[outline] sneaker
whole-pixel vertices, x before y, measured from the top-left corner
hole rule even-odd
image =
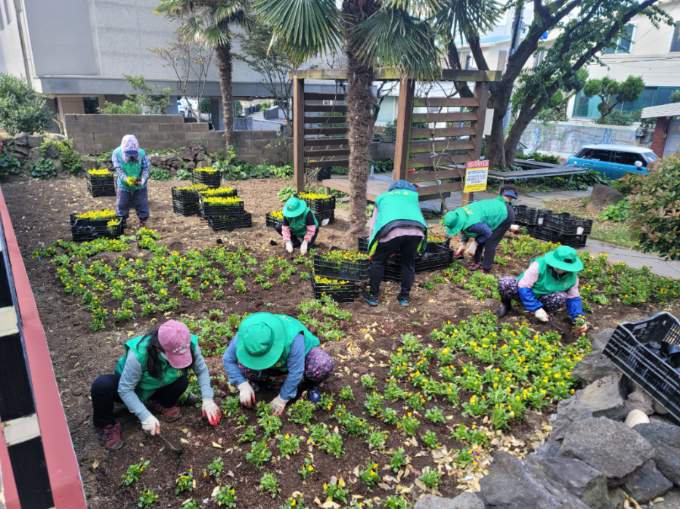
[[[320,390],[318,386],[312,386],[308,391],[307,396],[308,400],[315,404],[318,404],[321,398],[321,395]]]
[[[496,316],[500,318],[501,318],[507,315],[511,308],[510,304],[502,303],[501,304],[497,309],[496,312]]]
[[[102,428],[97,428],[100,442],[103,447],[108,450],[111,451],[119,450],[124,444],[122,437],[120,423],[115,421],[115,424],[106,426]]]
[[[472,271],[475,271],[480,269],[481,267],[482,266],[478,263],[474,262],[468,265],[468,269]]]
[[[362,296],[363,300],[370,306],[376,307],[379,303],[378,297],[373,295],[369,293],[363,293]]]
[[[409,296],[400,295],[399,297],[398,295],[398,301],[400,305],[400,306],[405,307],[409,305],[410,301]]]

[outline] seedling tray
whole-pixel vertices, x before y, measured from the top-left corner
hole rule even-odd
[[[192,181],[195,183],[199,183],[207,185],[208,187],[215,188],[219,187],[221,182],[221,174],[219,171],[214,173],[196,172],[194,170]]]
[[[513,207],[515,214],[515,223],[524,226],[536,226],[539,212],[538,209],[526,206],[527,205],[518,205]]]
[[[368,280],[369,274],[369,269],[370,261],[367,259],[354,262],[350,261],[339,261],[329,260],[322,255],[314,255],[314,272],[319,275],[335,279],[339,279],[362,282]]]
[[[425,252],[416,256],[415,265],[415,272],[418,273],[439,270],[447,268],[451,263],[453,259],[453,253],[449,248],[438,244],[428,244]],[[388,258],[385,268],[385,273],[384,280],[400,281],[401,277],[401,263],[399,254],[395,254]]]
[[[275,228],[278,226],[283,224],[283,221],[276,218],[271,215],[271,213],[267,213],[266,216],[266,226],[270,227]]]
[[[88,190],[93,197],[112,196],[116,196],[116,190],[113,181],[109,183],[101,184],[94,184],[89,181],[88,180],[87,185]]]
[[[561,235],[587,235],[591,233],[592,227],[592,220],[580,218],[567,213],[562,213],[560,214],[551,214],[546,216],[543,225],[544,227],[552,229]]]
[[[78,219],[76,214],[71,214],[70,217],[71,232],[73,241],[77,242],[90,241],[101,237],[116,238],[123,234],[125,225],[122,220],[119,225],[114,228],[109,228],[107,224],[109,220],[100,220]]]
[[[359,291],[359,286],[351,282],[348,284],[341,285],[329,284],[318,284],[312,276],[312,290],[316,299],[320,299],[324,294],[329,296],[338,302],[345,303],[354,301],[358,297]]]
[[[252,214],[243,211],[241,214],[230,216],[211,216],[207,217],[209,226],[215,231],[227,230],[229,231],[240,228],[248,228],[252,226]]]
[[[336,203],[336,199],[333,195],[328,198],[320,199],[314,199],[302,198],[307,204],[313,212],[331,211],[335,209]]]
[[[186,216],[197,215],[199,214],[199,207],[198,203],[193,203],[187,204],[179,200],[173,200],[173,212],[182,215]]]
[[[240,202],[228,205],[218,205],[206,203],[201,199],[199,207],[202,217],[221,216],[225,216],[242,215],[244,212],[244,203]]]
[[[680,321],[669,313],[663,312],[641,321],[620,324],[615,330],[605,348],[604,353],[622,372],[639,385],[656,401],[665,407],[677,422],[680,422],[680,372],[659,356],[656,351],[647,345],[651,342],[675,345],[680,344]]]

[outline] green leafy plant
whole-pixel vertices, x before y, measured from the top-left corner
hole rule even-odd
[[[366,374],[361,376],[360,381],[362,386],[366,389],[371,390],[375,389],[376,385],[376,380],[374,376],[369,374]]]
[[[627,221],[630,216],[630,203],[627,199],[623,199],[615,203],[609,205],[601,211],[598,217],[600,220],[617,222],[621,223]]]
[[[408,460],[404,449],[400,447],[393,452],[390,458],[389,464],[391,469],[395,474],[397,473],[408,464]]]
[[[383,503],[382,507],[385,509],[409,509],[410,505],[408,500],[401,495],[389,495]]]
[[[122,478],[122,484],[125,486],[131,486],[137,482],[138,482],[143,472],[148,468],[150,464],[150,460],[145,460],[142,457],[139,462],[129,465],[125,473]]]
[[[57,140],[45,139],[40,146],[39,151],[42,158],[54,160],[58,160],[61,164],[62,169],[71,175],[75,175],[81,172],[83,168],[81,156],[73,147],[72,141],[68,140]]]
[[[239,435],[238,442],[241,443],[249,443],[255,441],[257,434],[257,428],[252,425],[246,427],[246,429]]]
[[[314,473],[316,469],[314,463],[312,455],[307,455],[304,460],[303,464],[298,471],[299,474],[303,480],[306,480],[310,475]]]
[[[153,506],[157,503],[159,498],[158,494],[156,494],[154,490],[150,489],[144,489],[140,494],[138,501],[138,508],[148,508]]]
[[[212,497],[218,507],[223,507],[231,509],[236,508],[237,497],[236,494],[235,489],[230,486],[227,485],[223,486],[218,486],[213,490]]]
[[[429,467],[425,467],[422,472],[418,479],[428,488],[434,490],[439,486],[441,479],[441,473],[436,470]]]
[[[434,407],[427,410],[425,414],[425,418],[429,421],[434,424],[445,424],[446,420],[442,410],[438,407]]]
[[[266,438],[274,437],[278,434],[282,426],[281,420],[278,416],[272,415],[264,415],[258,419],[258,423],[262,429]]]
[[[182,168],[181,168],[176,171],[175,177],[179,180],[191,180],[193,176],[193,172],[189,170]]]
[[[433,431],[429,430],[422,435],[421,439],[424,445],[429,449],[436,449],[442,446],[439,442],[437,434]]]
[[[406,414],[408,415],[403,416],[397,425],[402,432],[408,436],[415,436],[420,425],[419,419],[411,413]]]
[[[375,488],[381,479],[379,472],[379,465],[375,462],[370,463],[359,472],[359,478],[369,490]]]
[[[270,461],[272,455],[266,440],[263,440],[255,442],[251,445],[251,449],[246,455],[246,460],[257,468],[261,468],[264,464]]]
[[[349,490],[346,487],[345,481],[341,478],[336,481],[337,482],[325,483],[323,485],[323,490],[328,499],[334,502],[346,504],[348,501]]]
[[[200,507],[199,503],[194,500],[194,499],[190,498],[182,502],[180,509],[199,509]]]
[[[34,91],[26,81],[5,73],[0,73],[0,128],[4,129],[11,137],[21,132],[33,133],[45,131],[52,117],[52,113],[47,106],[43,96]]]
[[[382,431],[374,431],[369,433],[366,439],[366,442],[370,449],[375,450],[380,450],[384,449],[387,439],[389,433]]]
[[[215,457],[207,467],[207,473],[215,480],[220,478],[224,470],[224,460],[220,457]]]
[[[272,498],[276,498],[280,490],[278,481],[275,475],[271,473],[264,473],[260,480],[259,486],[260,490],[271,495]]]
[[[153,180],[163,181],[172,179],[172,175],[170,171],[166,169],[162,168],[152,167],[149,174],[149,178]]]
[[[307,400],[299,399],[289,407],[288,414],[290,421],[300,425],[304,426],[310,423],[313,417],[315,406],[313,403]]]
[[[22,166],[21,163],[17,157],[5,150],[0,150],[0,179],[3,179],[11,175],[17,175],[21,173]]]
[[[39,158],[33,165],[31,169],[31,176],[35,178],[40,178],[44,179],[54,177],[57,175],[57,171],[53,161],[50,159]]]
[[[299,452],[301,443],[301,437],[295,435],[291,435],[287,433],[279,436],[279,452],[282,457],[289,458],[293,455]]]
[[[175,485],[175,494],[178,495],[185,492],[191,491],[195,488],[195,483],[192,468],[187,471],[182,473],[176,478]]]
[[[353,391],[351,386],[347,385],[348,386],[343,386],[340,390],[338,394],[338,396],[341,400],[348,401],[352,401],[355,399]]]
[[[338,433],[332,432],[324,435],[321,439],[318,444],[321,450],[334,457],[339,458],[344,454],[343,441],[342,436]]]

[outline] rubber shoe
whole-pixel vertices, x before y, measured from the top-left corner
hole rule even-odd
[[[308,400],[315,404],[319,404],[321,397],[320,388],[316,386],[309,389],[307,394]]]
[[[112,451],[119,450],[124,444],[122,437],[120,423],[116,422],[115,424],[106,426],[102,428],[98,428],[99,439],[102,446],[107,450]]]
[[[368,293],[363,293],[362,297],[366,304],[373,307],[378,306],[379,302],[378,297]]]
[[[478,263],[474,262],[468,265],[468,269],[471,271],[476,271],[480,269],[481,267],[482,266]]]
[[[408,296],[399,296],[398,299],[399,305],[403,307],[405,307],[409,305],[410,304],[410,300]]]

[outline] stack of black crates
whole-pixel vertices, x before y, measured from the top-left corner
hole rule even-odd
[[[111,172],[105,175],[94,175],[88,172],[87,175],[87,186],[88,190],[93,197],[112,196],[116,196],[116,191],[114,181],[114,174]]]
[[[195,215],[199,214],[200,210],[199,205],[199,193],[200,189],[195,186],[185,186],[181,187],[173,187],[172,190],[173,212],[186,216]]]
[[[316,299],[325,294],[328,295],[338,302],[351,302],[356,299],[362,287],[368,279],[370,263],[368,259],[346,260],[337,260],[329,259],[325,254],[316,254],[314,257],[314,268],[312,280],[312,288]],[[328,282],[321,282],[317,281],[317,276],[333,281],[337,281],[336,283]]]
[[[70,214],[70,223],[73,242],[80,242],[91,241],[101,237],[108,238],[117,238],[124,233],[125,224],[120,218],[108,219],[79,219],[77,214]],[[110,221],[116,222],[113,226],[109,226]]]
[[[335,196],[329,196],[326,198],[311,199],[302,194],[301,198],[306,202],[310,209],[314,214],[320,225],[323,224],[329,224],[334,222],[334,213],[336,205],[336,200]]]
[[[556,213],[546,209],[537,209],[523,205],[513,206],[515,213],[515,224],[527,227],[529,235],[535,238],[562,244],[576,248],[580,248],[586,245],[587,238],[592,229],[592,220],[580,218],[567,213]]]

